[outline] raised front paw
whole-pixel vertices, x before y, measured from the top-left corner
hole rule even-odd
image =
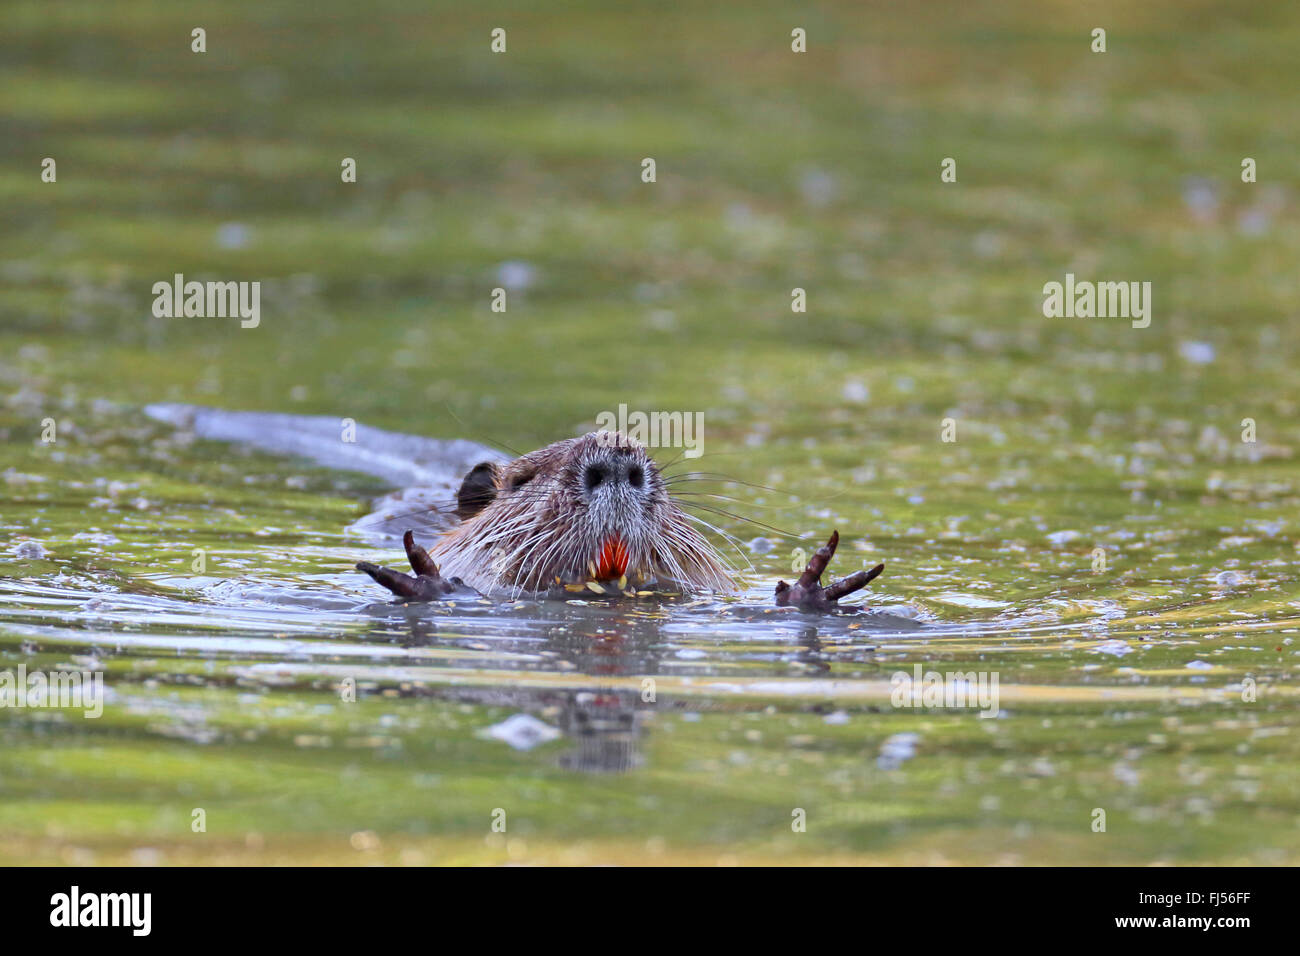
[[[415,575],[410,575],[366,562],[357,562],[356,569],[365,573],[394,594],[409,601],[427,602],[456,597],[467,597],[481,596],[477,591],[467,585],[457,576],[449,580],[442,577],[436,564],[426,550],[415,543],[412,530],[404,533],[403,541],[408,558]]]
[[[779,606],[795,606],[803,610],[823,612],[836,608],[838,599],[864,587],[884,571],[884,564],[879,564],[868,571],[859,571],[825,588],[820,584],[820,578],[836,550],[839,538],[838,531],[834,531],[827,543],[813,555],[803,573],[793,586],[782,580],[778,582],[775,592],[775,603]]]

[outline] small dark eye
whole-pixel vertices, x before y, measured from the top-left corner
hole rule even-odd
[[[629,469],[628,476],[629,483],[636,488],[641,488],[644,483],[645,475],[642,466],[634,466]]]
[[[591,465],[586,468],[584,475],[584,484],[589,491],[600,485],[604,478],[604,474],[601,468]]]

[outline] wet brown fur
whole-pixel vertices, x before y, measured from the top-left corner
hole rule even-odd
[[[605,543],[615,535],[627,549],[629,586],[657,581],[660,587],[685,591],[735,591],[737,573],[693,526],[690,518],[671,498],[661,472],[641,444],[615,432],[592,432],[580,437],[559,441],[503,465],[483,463],[468,473],[458,495],[457,512],[463,523],[443,535],[429,551],[444,577],[458,577],[477,590],[541,591],[557,584],[589,580]],[[590,487],[591,469],[611,475],[604,489]]]

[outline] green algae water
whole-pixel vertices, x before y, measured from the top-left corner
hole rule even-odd
[[[104,712],[0,706],[0,863],[1295,863],[1300,858],[1298,377],[1300,284],[1294,108],[1300,16],[1295,4],[1161,3],[1084,13],[1032,4],[821,5],[807,15],[809,53],[791,54],[789,13],[776,5],[706,11],[645,4],[502,7],[510,52],[490,54],[488,21],[453,4],[6,4],[0,65],[0,673],[102,672]],[[351,527],[398,483],[162,423],[145,410],[158,402],[347,419],[396,432],[526,451],[585,430],[618,406],[703,413],[703,455],[675,468],[710,473],[712,539],[746,575],[736,598],[398,605],[352,566],[360,559],[400,566],[401,550]],[[876,614],[815,616],[770,607],[773,585],[838,528],[837,574],[886,562],[865,596]],[[261,319],[156,317],[153,284],[195,280],[261,282]],[[1150,319],[1045,317],[1044,284],[1076,280],[1151,282]],[[899,706],[897,674],[997,675],[996,707]],[[1095,18],[1110,30],[1106,54],[1088,49]],[[208,52],[189,51],[195,24],[208,29]]]

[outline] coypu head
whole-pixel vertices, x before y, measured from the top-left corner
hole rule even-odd
[[[444,535],[430,551],[445,576],[459,576],[478,590],[540,591],[556,585],[627,577],[630,587],[654,579],[661,585],[685,590],[735,591],[735,572],[693,526],[685,512],[669,496],[667,483],[643,446],[617,432],[601,431],[554,443],[503,465],[481,463],[468,473],[457,496],[460,525]]]

